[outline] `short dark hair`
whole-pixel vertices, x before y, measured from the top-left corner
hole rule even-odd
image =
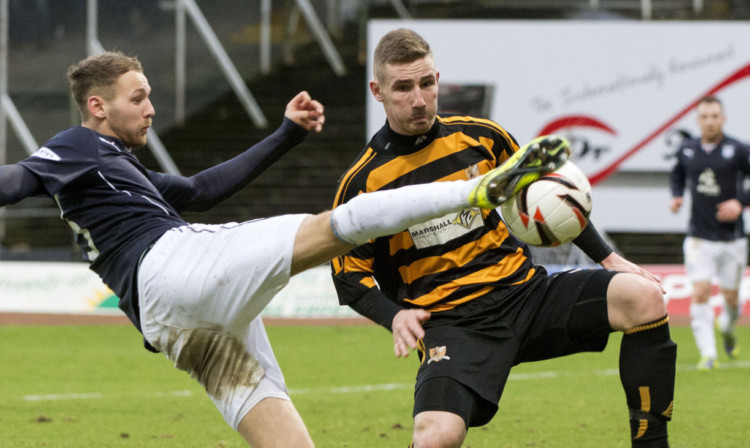
[[[699,100],[698,105],[703,104],[711,104],[713,103],[718,104],[723,110],[723,105],[720,99],[714,96],[705,96]]]
[[[401,28],[389,32],[381,38],[374,52],[373,66],[373,70],[376,80],[381,81],[384,75],[385,64],[403,64],[412,62],[432,54],[432,51],[428,43],[419,34],[409,29]]]
[[[118,51],[109,51],[89,57],[69,67],[67,74],[70,85],[71,94],[79,110],[84,121],[88,118],[87,99],[94,94],[99,95],[108,100],[113,98],[114,94],[113,87],[119,77],[130,71],[144,72],[140,62],[136,57],[127,55]]]

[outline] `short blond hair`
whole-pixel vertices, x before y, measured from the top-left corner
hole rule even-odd
[[[114,86],[120,76],[130,71],[144,72],[142,65],[136,57],[127,55],[118,51],[109,51],[89,57],[68,68],[67,76],[69,81],[71,94],[81,114],[83,121],[89,118],[87,104],[88,98],[92,95],[99,95],[110,101],[114,96]]]
[[[433,54],[429,44],[419,34],[409,29],[401,28],[389,32],[381,38],[374,52],[373,67],[373,73],[377,81],[382,81],[385,73],[385,66],[389,64],[393,65],[410,63]]]

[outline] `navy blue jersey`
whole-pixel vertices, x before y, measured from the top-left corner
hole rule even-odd
[[[133,296],[137,261],[146,247],[169,229],[186,223],[162,196],[152,179],[160,179],[162,184],[167,184],[169,178],[152,175],[119,140],[101,135],[86,127],[74,127],[59,133],[30,157],[18,163],[37,176],[49,196],[53,197],[61,211],[61,216],[76,233],[79,244],[95,271],[120,299],[119,306],[140,329]]]
[[[711,151],[706,151],[702,146],[699,138],[685,140],[677,151],[677,162],[671,173],[670,184],[673,197],[682,197],[687,184],[691,197],[691,208],[688,235],[714,241],[729,241],[744,237],[744,226],[742,214],[736,222],[719,222],[716,218],[717,204],[733,198],[739,199],[744,205],[742,185],[744,177],[750,174],[750,150],[738,140],[725,136]]]
[[[184,211],[201,211],[210,208],[243,187],[305,137],[307,132],[286,117],[278,130],[257,144],[232,159],[205,170],[189,178],[147,170],[120,140],[100,134],[86,127],[73,127],[58,134],[28,158],[13,165],[0,166],[0,177],[12,187],[0,189],[0,205],[16,202],[31,194],[47,195],[53,198],[61,210],[61,216],[77,234],[77,239],[92,268],[120,299],[119,306],[140,331],[137,294],[136,275],[139,260],[145,249],[168,230],[186,224],[179,214]]]

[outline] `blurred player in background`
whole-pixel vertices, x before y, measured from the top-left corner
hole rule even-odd
[[[365,195],[333,212],[292,215],[221,225],[187,224],[179,215],[180,211],[205,211],[240,189],[312,131],[321,131],[325,118],[322,105],[302,91],[288,103],[282,125],[272,135],[232,159],[186,178],[147,170],[130,150],[145,144],[155,111],[150,100],[151,89],[138,59],[117,52],[108,52],[85,59],[68,70],[71,92],[79,108],[83,124],[60,132],[30,157],[15,164],[0,166],[0,207],[33,195],[53,197],[63,218],[75,232],[91,267],[120,298],[119,306],[142,333],[147,348],[162,353],[202,384],[228,423],[254,447],[309,447],[313,445],[306,427],[289,398],[284,379],[258,314],[294,274],[332,259],[377,236],[392,234],[409,226],[471,206],[470,197],[486,196],[480,179],[414,187]]]
[[[461,447],[469,427],[485,425],[494,417],[511,368],[520,363],[563,356],[578,352],[603,350],[612,331],[623,331],[620,359],[621,378],[629,408],[633,447],[668,447],[667,422],[672,416],[676,347],[671,339],[662,291],[654,277],[612,251],[590,223],[575,242],[584,252],[607,269],[584,269],[552,275],[531,260],[528,247],[509,235],[497,211],[467,208],[458,213],[453,212],[412,226],[405,231],[375,239],[332,261],[332,272],[340,301],[392,332],[395,356],[405,356],[416,347],[421,361],[415,385],[413,447]],[[387,120],[341,180],[334,206],[343,207],[364,193],[387,190],[413,184],[440,185],[445,182],[477,177],[493,169],[504,173],[509,189],[503,197],[509,197],[519,184],[538,178],[522,173],[548,158],[564,162],[568,142],[554,138],[539,138],[520,149],[512,135],[491,120],[455,115],[437,115],[438,75],[430,45],[412,30],[400,29],[386,34],[375,49],[371,93],[383,104]]]
[[[691,205],[689,226],[683,248],[687,273],[693,285],[693,293],[690,311],[692,330],[700,353],[699,370],[709,370],[717,366],[717,353],[714,329],[714,311],[709,303],[712,279],[717,278],[725,303],[717,322],[726,352],[733,359],[740,351],[734,332],[735,323],[740,316],[739,287],[748,256],[748,249],[742,214],[743,208],[743,178],[750,173],[750,153],[745,145],[723,133],[724,115],[722,103],[715,97],[707,97],[700,100],[697,106],[697,121],[701,133],[700,137],[685,140],[677,150],[677,161],[671,173],[670,182],[672,197],[670,208],[672,212],[677,213],[682,206],[685,187],[689,186]]]

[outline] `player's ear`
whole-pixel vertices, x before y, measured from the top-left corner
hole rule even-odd
[[[87,103],[87,107],[89,115],[97,118],[102,119],[106,118],[106,105],[104,100],[100,96],[96,95],[93,95],[88,98]]]
[[[373,79],[369,81],[369,86],[372,93],[376,100],[380,102],[383,102],[382,92],[381,94],[380,86],[377,81]]]

